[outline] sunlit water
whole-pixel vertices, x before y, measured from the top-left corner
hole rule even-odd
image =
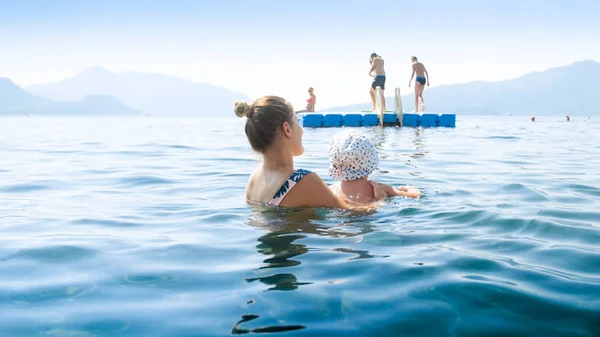
[[[258,158],[248,147],[241,119],[93,118],[0,118],[0,336],[227,336],[233,334],[270,334],[278,336],[518,336],[600,336],[600,122],[574,117],[570,123],[553,117],[532,124],[525,118],[459,118],[456,128],[415,129],[390,127],[365,129],[380,151],[380,169],[370,178],[393,185],[413,184],[425,192],[421,200],[394,198],[376,212],[360,213],[325,210],[285,211],[254,208],[243,201],[244,185]],[[305,154],[297,159],[297,167],[313,170],[332,184],[327,174],[327,145],[336,129],[304,129]]]

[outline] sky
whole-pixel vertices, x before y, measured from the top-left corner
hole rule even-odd
[[[317,98],[317,109],[369,101],[369,55],[374,51],[384,57],[387,76],[386,95],[393,95],[393,89],[399,87],[403,95],[409,92],[408,84],[411,73],[411,56],[415,55],[427,66],[432,86],[479,81],[498,81],[582,60],[600,60],[600,23],[600,0],[557,0],[425,0],[411,1],[305,0],[301,1],[269,0],[154,1],[122,0],[0,0],[0,77],[8,77],[20,86],[58,81],[73,76],[89,67],[100,66],[114,72],[133,71],[167,74],[238,91],[252,98],[268,95],[277,95],[287,98],[298,108],[304,107],[309,85],[314,87]]]

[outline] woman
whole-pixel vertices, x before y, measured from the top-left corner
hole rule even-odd
[[[296,111],[296,113],[309,112],[315,112],[316,98],[316,97],[313,92],[313,88],[311,87],[310,86],[308,90],[309,96],[308,100],[307,98],[307,102],[306,109],[304,110]]]
[[[263,96],[251,104],[241,101],[234,101],[234,112],[239,117],[246,117],[245,132],[252,149],[262,155],[262,160],[260,164],[251,175],[246,188],[246,197],[249,201],[285,207],[333,207],[349,209],[369,209],[373,206],[350,205],[337,197],[317,174],[304,169],[295,169],[293,157],[301,155],[304,151],[302,142],[303,130],[298,122],[291,104],[281,97],[273,96]]]

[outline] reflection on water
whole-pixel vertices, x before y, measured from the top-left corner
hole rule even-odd
[[[383,144],[387,143],[388,138],[387,136],[387,132],[385,128],[378,127],[373,129],[372,130],[373,135],[371,138],[372,142],[374,143],[375,147],[380,153],[380,158],[384,158],[383,159],[387,158],[387,154],[385,153],[381,153],[384,148],[383,149]]]
[[[344,211],[318,210],[273,208],[266,206],[254,205],[254,213],[248,218],[247,225],[264,230],[264,234],[257,239],[256,249],[259,254],[267,256],[263,261],[264,265],[259,266],[254,270],[261,272],[278,271],[282,268],[290,268],[283,271],[266,274],[262,276],[245,278],[246,283],[260,282],[266,286],[265,292],[274,291],[292,291],[314,283],[307,280],[301,280],[289,269],[294,269],[302,264],[297,258],[312,251],[321,252],[326,249],[315,247],[310,247],[300,241],[311,235],[338,239],[349,238],[361,239],[363,235],[373,232],[373,227],[364,220],[375,212],[360,213]],[[255,320],[260,316],[256,314],[246,314],[234,325],[231,334],[259,333],[280,332],[293,330],[306,329],[305,325],[285,325],[269,326],[252,329],[241,328],[241,324]],[[361,250],[344,247],[328,249],[328,251],[352,255],[347,260],[354,260],[376,258],[385,258],[389,255],[374,255],[366,250]],[[338,225],[317,224],[316,222],[330,220],[337,214]],[[331,284],[340,282],[339,280],[331,280],[327,282]],[[250,300],[249,304],[254,304],[254,300]]]
[[[413,132],[415,136],[412,142],[414,146],[415,150],[413,153],[409,154],[409,158],[410,157],[414,159],[419,159],[424,157],[424,156],[429,152],[424,150],[425,148],[425,141],[423,137],[420,137],[424,134],[424,129],[419,127],[420,128],[415,128]],[[411,162],[410,158],[408,161]]]
[[[264,266],[257,267],[261,270],[299,266],[301,262],[295,258],[307,253],[311,249],[316,250],[316,248],[310,248],[299,242],[309,234],[338,238],[360,237],[373,231],[372,226],[361,221],[369,213],[361,213],[353,218],[351,212],[345,212],[346,217],[341,218],[342,222],[336,226],[315,224],[314,221],[325,220],[333,212],[328,210],[319,210],[299,209],[295,210],[277,209],[255,206],[254,213],[248,220],[248,225],[266,230],[266,233],[258,238],[259,243],[256,247],[259,253],[268,256],[264,261]],[[302,285],[312,284],[309,282],[298,281],[295,275],[288,273],[281,273],[261,277],[247,278],[247,282],[259,281],[271,287],[267,290],[293,290]],[[331,251],[344,253],[357,254],[352,259],[370,258],[375,257],[367,251],[344,248],[335,248]]]
[[[357,256],[352,257],[347,260],[351,260],[364,259],[370,258],[381,257],[389,257],[389,255],[379,255],[381,256],[371,255],[368,251],[364,250],[357,250],[346,248],[336,248],[332,251],[339,252],[340,252],[352,254],[356,254]]]
[[[414,149],[414,151],[410,152],[405,156],[407,156],[406,165],[416,169],[420,166],[417,164],[417,160],[421,159],[430,152],[425,150],[426,146],[425,137],[422,137],[425,131],[422,127],[418,127],[411,131],[415,135],[411,142]],[[408,172],[411,176],[419,177],[423,174],[420,170],[416,171]]]
[[[232,329],[231,334],[238,335],[238,334],[257,333],[274,333],[281,332],[299,330],[304,329],[307,327],[300,325],[275,326],[261,327],[250,329],[241,328],[240,326],[242,323],[249,322],[258,318],[258,315],[245,314],[246,315],[242,315],[242,319],[236,323]]]

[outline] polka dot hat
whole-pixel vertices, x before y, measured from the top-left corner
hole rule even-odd
[[[331,140],[329,150],[329,156],[330,160],[329,173],[332,178],[342,181],[347,181],[359,179],[369,176],[378,166],[378,153],[373,143],[364,133],[357,131],[346,131],[338,134]]]

